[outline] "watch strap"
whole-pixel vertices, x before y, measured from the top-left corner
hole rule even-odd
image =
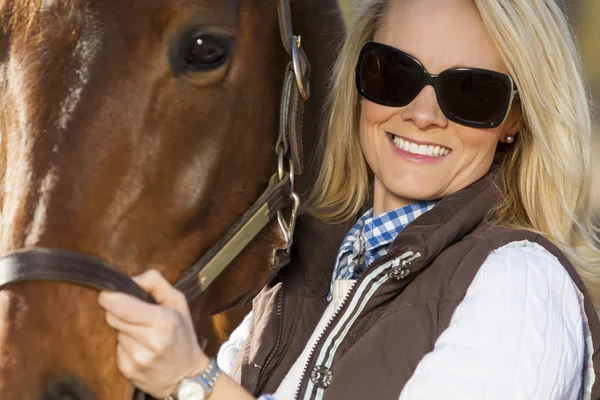
[[[175,393],[164,400],[179,400],[179,396],[182,394],[180,390],[186,390],[190,387],[185,382],[193,382],[197,385],[201,385],[203,394],[200,400],[204,400],[208,399],[213,390],[213,388],[221,373],[220,369],[215,358],[211,358],[210,362],[206,370],[200,375],[193,377],[183,379],[180,383]],[[181,386],[186,384],[186,388]]]
[[[206,399],[210,395],[216,382],[221,375],[221,371],[215,358],[211,358],[210,363],[205,372],[200,375],[198,381],[203,387],[206,394]]]

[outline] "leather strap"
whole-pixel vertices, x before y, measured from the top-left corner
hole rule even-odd
[[[292,57],[292,52],[291,47],[293,35],[290,0],[278,0],[278,17],[280,32],[282,43],[287,53]]]
[[[290,64],[283,84],[280,111],[280,137],[285,141],[284,145],[288,145],[291,158],[294,168],[294,173],[301,174],[303,169],[303,155],[302,140],[304,107],[304,102],[299,94],[295,76]]]
[[[34,248],[21,250],[6,255],[0,258],[0,289],[12,283],[31,281],[49,281],[76,284],[100,291],[105,290],[127,293],[147,302],[154,302],[152,296],[139,287],[131,278],[100,260],[84,254],[65,250],[55,249]]]
[[[189,303],[197,298],[247,245],[277,214],[276,213],[291,203],[289,175],[286,175],[282,181],[270,187],[254,204],[204,256],[188,269],[175,285],[176,288],[184,293]]]
[[[279,0],[278,7],[279,24],[282,43],[286,51],[292,58],[286,69],[286,74],[282,91],[280,114],[280,137],[288,143],[295,174],[301,174],[303,169],[303,141],[302,137],[303,125],[304,101],[308,100],[310,93],[310,80],[311,70],[309,61],[302,47],[300,36],[294,36],[291,18],[290,0]]]

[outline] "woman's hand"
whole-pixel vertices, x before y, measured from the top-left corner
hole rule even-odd
[[[184,378],[199,375],[208,367],[209,360],[199,346],[192,322],[186,298],[183,294],[174,288],[154,269],[134,278],[135,282],[154,297],[159,305],[150,304],[126,294],[111,292],[102,292],[99,297],[99,303],[106,311],[106,322],[118,332],[118,343],[117,348],[118,366],[122,374],[138,388],[156,398],[166,398],[174,392],[179,381]]]

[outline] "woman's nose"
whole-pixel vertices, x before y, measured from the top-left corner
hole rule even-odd
[[[436,127],[445,128],[448,124],[448,120],[441,110],[437,100],[434,88],[431,86],[425,86],[413,101],[402,110],[402,117],[405,121],[414,123],[420,130],[425,130]]]
[[[90,389],[84,384],[80,378],[74,376],[72,377],[56,379],[50,382],[45,391],[41,396],[41,400],[96,400]]]

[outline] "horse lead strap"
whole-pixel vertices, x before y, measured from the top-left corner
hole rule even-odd
[[[269,187],[254,204],[211,249],[182,276],[175,286],[186,295],[189,302],[197,298],[225,269],[271,220],[277,217],[280,230],[285,242],[284,246],[274,250],[273,258],[277,259],[277,254],[280,250],[289,255],[300,200],[298,195],[293,191],[294,175],[302,172],[303,165],[302,154],[302,126],[304,101],[308,100],[310,93],[309,81],[310,77],[310,64],[301,44],[301,37],[293,35],[290,0],[278,0],[278,20],[283,46],[292,59],[287,66],[281,96],[279,134],[275,149],[278,156],[278,170],[271,180]],[[289,223],[286,222],[281,210],[293,202]],[[286,158],[289,163],[287,171],[285,169]]]

